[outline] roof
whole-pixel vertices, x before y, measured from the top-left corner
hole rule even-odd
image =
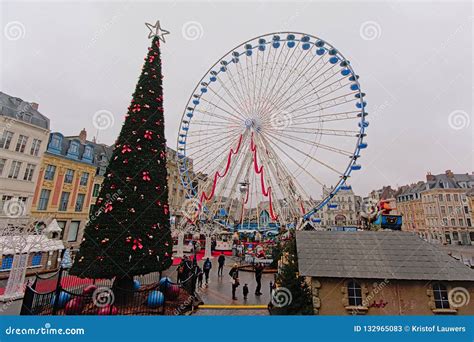
[[[383,279],[444,281],[474,281],[474,271],[451,257],[437,247],[423,240],[413,233],[392,231],[368,231],[348,232],[326,231],[300,231],[296,233],[299,270],[301,275],[315,277],[360,278]]]
[[[49,130],[50,124],[50,120],[39,112],[38,110],[32,107],[31,103],[25,101],[19,98],[11,96],[0,91],[0,115],[3,116],[9,117],[13,119],[19,120],[38,127]]]

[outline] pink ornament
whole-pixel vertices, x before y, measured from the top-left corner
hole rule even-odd
[[[99,309],[97,314],[100,315],[117,315],[118,313],[118,308],[112,305],[111,307],[108,303],[106,306],[102,307]]]
[[[129,145],[123,145],[122,148],[121,152],[122,154],[127,153],[132,151],[132,150]]]

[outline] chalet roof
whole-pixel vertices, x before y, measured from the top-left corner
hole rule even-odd
[[[474,271],[448,255],[439,248],[423,240],[416,235],[408,232],[390,231],[368,231],[348,232],[326,231],[300,231],[296,233],[299,268],[300,275],[315,277],[357,278],[412,280],[443,281],[474,281]]]

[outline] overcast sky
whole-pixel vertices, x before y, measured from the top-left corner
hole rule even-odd
[[[150,42],[144,22],[154,22],[160,18],[162,27],[172,32],[162,50],[167,144],[175,149],[178,126],[186,103],[196,84],[211,65],[230,49],[255,36],[281,30],[304,32],[318,36],[332,43],[351,61],[367,97],[370,126],[367,141],[369,145],[361,160],[363,170],[353,177],[352,184],[356,193],[363,195],[384,185],[396,186],[424,179],[426,172],[439,173],[449,169],[459,173],[472,172],[474,168],[473,154],[474,126],[472,111],[473,76],[472,35],[473,15],[471,2],[417,3],[400,1],[374,2],[321,2],[299,3],[289,2],[271,3],[265,2],[227,3],[208,1],[199,3],[173,2],[31,2],[1,2],[1,68],[0,91],[40,105],[39,110],[51,120],[51,130],[74,136],[84,127],[91,138],[98,133],[93,123],[94,114],[103,109],[114,115],[114,125],[99,132],[99,141],[111,145],[118,134]]]

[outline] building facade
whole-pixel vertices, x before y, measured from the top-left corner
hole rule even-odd
[[[403,230],[415,232],[430,242],[448,245],[464,245],[469,246],[474,245],[474,232],[472,212],[473,206],[470,195],[474,186],[474,174],[455,174],[448,169],[444,174],[433,175],[429,172],[426,176],[426,181],[400,188],[397,198],[397,206],[403,217]]]
[[[32,206],[32,215],[41,222],[48,218],[54,218],[61,229],[61,237],[66,248],[77,249],[81,242],[85,226],[88,220],[93,191],[95,175],[97,171],[95,145],[78,137],[66,137],[58,132],[53,132],[50,136],[40,169]]]
[[[324,206],[320,214],[321,225],[327,228],[353,227],[358,228],[361,226],[360,217],[360,213],[362,200],[360,196],[355,195],[354,192],[350,186],[346,186],[340,190],[326,206]],[[327,196],[333,188],[323,186],[323,199]]]
[[[14,225],[18,222],[27,220],[30,213],[35,189],[35,182],[39,173],[41,159],[47,145],[49,132],[49,119],[39,112],[37,104],[27,102],[0,92],[0,214],[0,227]]]

